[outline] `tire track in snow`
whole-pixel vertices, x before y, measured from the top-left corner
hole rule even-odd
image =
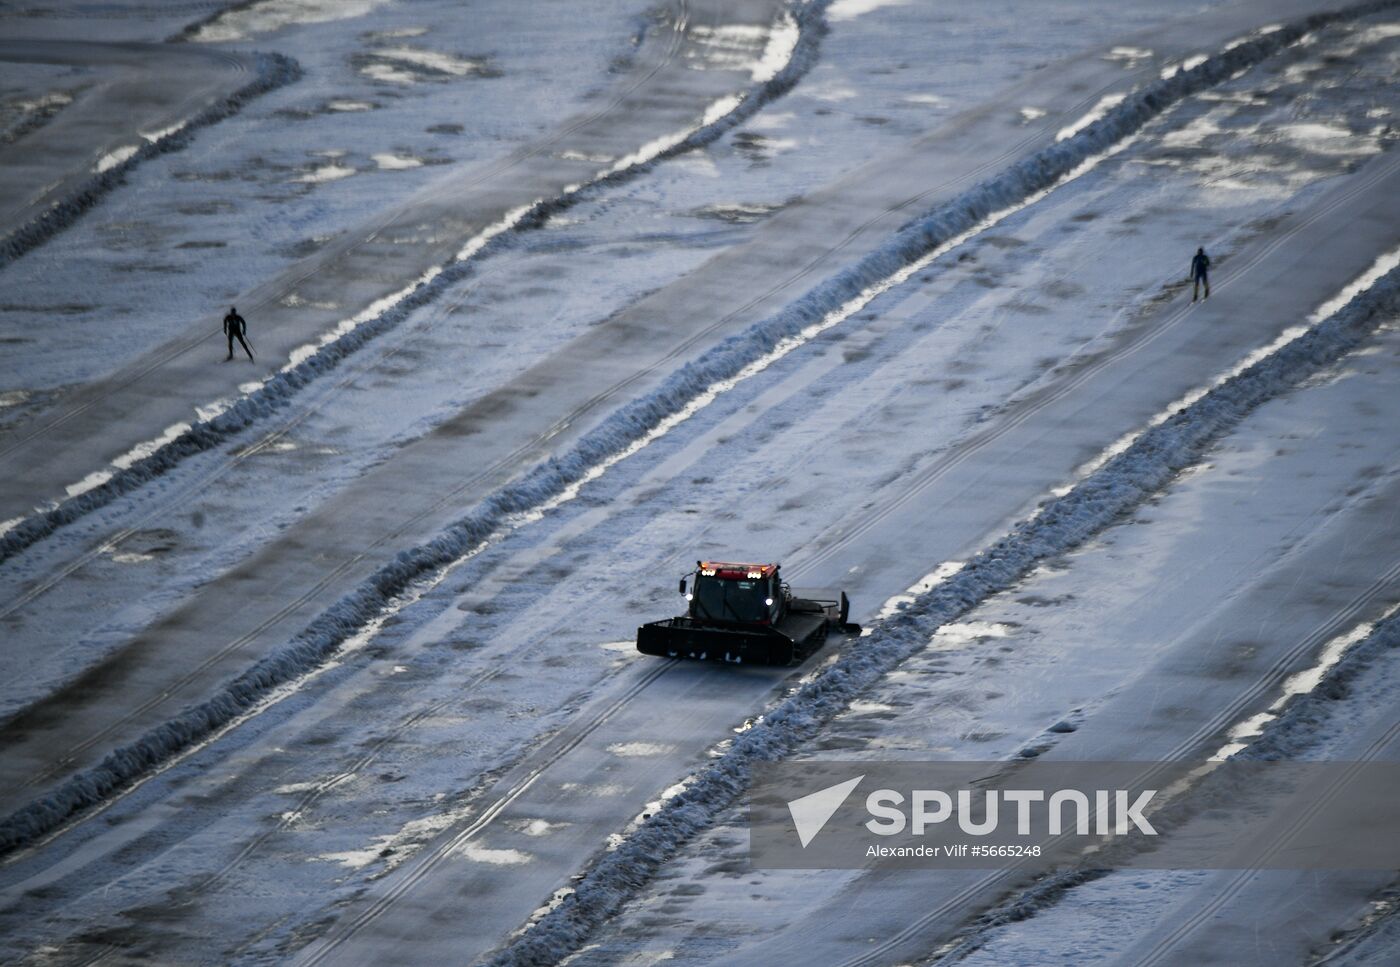
[[[571,497],[579,487],[681,420],[734,380],[775,352],[785,353],[825,328],[826,317],[844,318],[864,296],[867,301],[939,246],[974,230],[981,222],[1022,204],[1105,155],[1178,100],[1259,62],[1323,24],[1394,5],[1388,0],[1312,17],[1219,54],[1140,91],[1072,137],[1041,150],[901,230],[890,243],[814,289],[778,315],[728,339],[674,373],[657,390],[620,408],[564,455],[549,460],[485,500],[477,510],[428,543],[402,552],[357,589],[321,615],[286,649],[259,662],[210,699],[188,709],[0,822],[0,851],[7,852],[30,843],[191,746],[258,703],[269,692],[317,667],[361,627],[380,618],[399,595],[425,577],[444,571],[521,514],[537,515]],[[795,70],[796,54],[785,70]]]

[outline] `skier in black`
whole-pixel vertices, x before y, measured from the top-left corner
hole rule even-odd
[[[228,340],[228,354],[225,361],[233,360],[233,346],[235,337],[241,345],[250,360],[253,361],[253,355],[245,338],[247,329],[246,320],[238,314],[235,307],[231,306],[229,312],[223,319],[223,330]]]
[[[1208,271],[1211,261],[1204,251],[1203,247],[1199,247],[1191,263],[1191,277],[1194,283],[1193,290],[1193,303],[1197,301],[1202,286],[1204,286],[1204,295],[1208,300],[1210,293],[1210,286],[1208,276]]]

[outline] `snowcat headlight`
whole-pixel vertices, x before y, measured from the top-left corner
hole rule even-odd
[[[689,592],[685,594],[685,601],[689,602],[693,600],[693,594]]]
[[[770,596],[770,598],[765,599],[765,604],[770,607],[774,604],[774,600]]]

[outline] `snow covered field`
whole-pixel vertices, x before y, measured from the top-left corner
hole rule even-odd
[[[1221,963],[1390,963],[1400,954],[1390,874],[1117,871],[1094,877],[752,870],[742,796],[751,763],[768,758],[1159,760],[1224,754],[1395,759],[1400,393],[1400,6],[1303,0],[1186,3],[693,0],[553,4],[275,0],[154,6],[124,2],[0,8],[0,360],[0,951],[31,963]],[[676,611],[675,579],[698,557],[781,561],[794,585],[846,588],[866,630],[792,669],[689,665],[635,654],[636,625]],[[248,319],[257,360],[225,362],[219,319],[233,302]],[[1198,244],[1213,258],[1211,299],[1193,305],[1185,270]]]

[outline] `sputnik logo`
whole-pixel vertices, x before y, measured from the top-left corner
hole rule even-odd
[[[804,849],[821,830],[865,776],[861,775],[788,802],[788,807],[798,834],[801,845]]]

